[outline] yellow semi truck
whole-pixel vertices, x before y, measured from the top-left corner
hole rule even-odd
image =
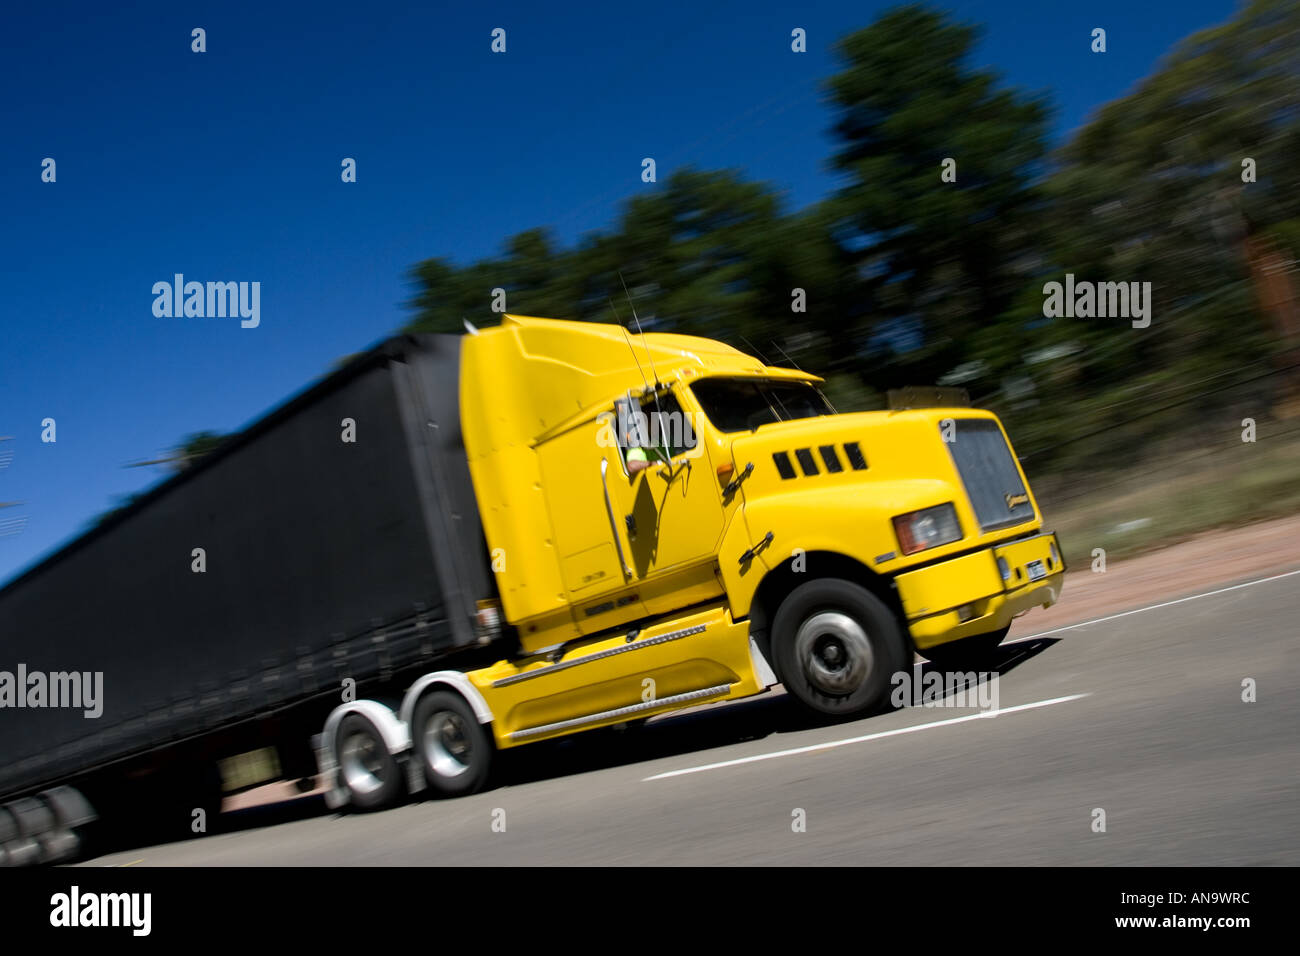
[[[1044,529],[1036,501],[996,415],[965,407],[920,407],[838,415],[818,388],[817,375],[771,366],[715,340],[665,333],[632,334],[618,326],[506,315],[499,326],[462,337],[459,358],[459,426],[494,587],[474,597],[476,640],[507,652],[486,666],[432,671],[412,681],[398,700],[354,699],[336,707],[314,740],[319,767],[333,783],[328,802],[370,808],[387,805],[407,787],[456,796],[484,786],[497,751],[590,729],[636,721],[677,709],[763,693],[778,683],[802,705],[822,715],[846,716],[880,709],[888,700],[892,675],[911,666],[914,651],[939,663],[973,661],[1002,641],[1014,616],[1058,600],[1065,568],[1057,538]]]
[[[0,588],[0,864],[63,860],[102,840],[190,838],[195,807],[217,824],[223,796],[281,776],[307,787],[323,772],[331,805],[380,808],[412,790],[461,795],[483,787],[500,750],[768,690],[779,683],[799,703],[822,715],[848,716],[887,706],[894,675],[910,667],[914,653],[965,667],[1002,639],[1014,615],[1057,600],[1065,567],[995,415],[906,396],[890,411],[836,415],[812,374],[775,367],[713,340],[670,334],[633,335],[619,326],[506,316],[499,326],[465,335],[399,335],[358,355]]]

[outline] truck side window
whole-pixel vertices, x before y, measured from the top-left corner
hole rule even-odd
[[[629,449],[635,444],[645,445],[646,439],[641,435],[635,416],[630,415],[631,403],[626,399],[615,400],[614,409],[614,421],[612,426],[616,434],[620,457],[625,473],[628,473],[627,457]]]
[[[641,411],[648,426],[649,438],[648,447],[653,447],[666,456],[675,458],[697,445],[694,424],[671,392],[660,393],[657,402],[653,396],[646,396],[641,402]]]
[[[615,421],[621,458],[626,472],[629,447],[639,447],[645,449],[651,462],[679,456],[698,445],[694,424],[671,393],[660,393],[657,402],[653,396],[645,396],[636,406],[623,399],[615,401]]]

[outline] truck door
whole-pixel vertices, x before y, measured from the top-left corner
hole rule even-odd
[[[591,421],[549,439],[537,448],[554,537],[553,546],[578,630],[589,633],[646,615],[638,590],[639,578],[629,552],[629,539],[625,515],[629,509],[629,479],[620,449],[607,437],[613,434],[605,422]]]
[[[642,441],[650,447],[650,466],[628,478],[625,525],[631,538],[632,567],[643,582],[642,596],[651,613],[701,601],[722,591],[713,571],[716,549],[723,527],[723,511],[718,482],[704,448],[700,447],[693,423],[671,391],[664,391],[656,399],[649,394],[641,399],[637,420],[643,432]]]
[[[547,440],[538,450],[561,574],[579,630],[588,633],[705,601],[723,592],[714,570],[716,550],[724,522],[717,478],[674,394],[662,390],[657,402],[650,396],[637,403],[621,400],[605,416]],[[649,467],[635,472],[628,469],[627,424],[630,420],[651,461]]]

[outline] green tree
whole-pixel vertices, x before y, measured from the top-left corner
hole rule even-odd
[[[1034,185],[1044,171],[1048,106],[1043,98],[999,87],[997,74],[968,66],[977,30],[915,4],[887,11],[874,24],[843,39],[837,47],[846,67],[826,84],[838,116],[834,129],[839,145],[831,163],[848,181],[827,205],[834,233],[851,265],[846,279],[855,291],[856,309],[846,319],[840,351],[870,355],[865,371],[876,387],[933,382],[966,360],[971,336],[1007,311],[1035,264],[1036,220],[1044,202]],[[955,181],[943,182],[944,160],[955,160]]]
[[[172,475],[181,473],[209,454],[222,444],[230,436],[209,430],[203,430],[188,435],[177,445],[160,458],[130,463],[127,467],[162,466]],[[91,519],[90,526],[97,526],[130,506],[148,492],[142,491],[116,496],[114,506]]]
[[[687,168],[674,173],[657,192],[627,201],[612,231],[594,235],[573,250],[559,250],[544,230],[530,230],[510,238],[502,256],[460,268],[442,259],[427,259],[411,271],[417,289],[410,303],[416,313],[407,331],[461,331],[465,318],[479,326],[490,316],[491,289],[503,288],[508,312],[635,325],[633,309],[644,331],[671,331],[719,337],[742,349],[762,351],[769,360],[783,365],[778,349],[802,353],[827,340],[816,331],[831,327],[840,305],[834,299],[837,250],[820,215],[784,217],[775,194],[767,186],[746,181],[733,171],[707,172]],[[809,312],[792,314],[791,289],[808,286]],[[828,345],[821,350],[825,357],[834,352]]]
[[[179,473],[192,466],[220,446],[230,436],[209,430],[203,430],[187,436],[163,458],[140,464],[160,464],[165,466],[173,473]]]
[[[1039,404],[1031,409],[1000,408],[1020,437],[1021,450],[1042,466],[1064,469],[1152,454],[1169,437],[1187,435],[1236,401],[1258,410],[1278,394],[1286,375],[1263,375],[1300,329],[1288,326],[1285,289],[1289,286],[1290,316],[1295,316],[1295,284],[1270,265],[1296,255],[1292,237],[1300,220],[1300,109],[1300,6],[1275,0],[1257,0],[1228,23],[1186,38],[1132,94],[1108,104],[1061,149],[1044,192],[1050,201],[1045,268],[987,336],[972,341],[972,351],[1009,372],[1016,361],[1001,346],[1032,326],[1040,360],[1021,364],[1019,373],[1033,379]],[[1042,281],[1062,278],[1067,271],[1080,280],[1152,283],[1151,328],[1137,331],[1121,319],[1042,319]],[[1282,285],[1281,305],[1272,304],[1264,282]],[[1256,182],[1243,182],[1245,159],[1254,160]]]

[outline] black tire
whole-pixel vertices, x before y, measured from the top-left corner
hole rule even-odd
[[[352,713],[343,719],[337,731],[335,747],[339,768],[339,782],[348,792],[351,806],[361,810],[377,810],[393,805],[404,792],[400,766],[396,758],[389,750],[379,730],[371,720],[358,713]]]
[[[0,847],[16,839],[21,835],[17,820],[9,809],[7,805],[0,805]]]
[[[987,663],[996,656],[998,647],[1009,631],[1009,625],[996,631],[984,634],[976,635],[930,648],[918,650],[920,654],[938,666],[946,668],[952,667],[961,668]]]
[[[2,805],[0,809],[0,864],[7,866],[17,866],[34,865],[40,861],[41,849],[37,841],[30,836],[24,834],[17,814],[9,808],[13,805]]]
[[[454,797],[479,792],[487,783],[493,760],[494,745],[490,733],[478,720],[468,702],[457,693],[441,690],[432,692],[420,699],[414,711],[412,723],[413,758],[419,762],[429,787],[437,796]]]
[[[784,687],[804,706],[819,714],[846,717],[881,709],[889,699],[892,675],[907,667],[909,645],[895,616],[879,598],[860,585],[841,579],[827,578],[805,582],[789,594],[780,606],[772,624],[773,655]]]

